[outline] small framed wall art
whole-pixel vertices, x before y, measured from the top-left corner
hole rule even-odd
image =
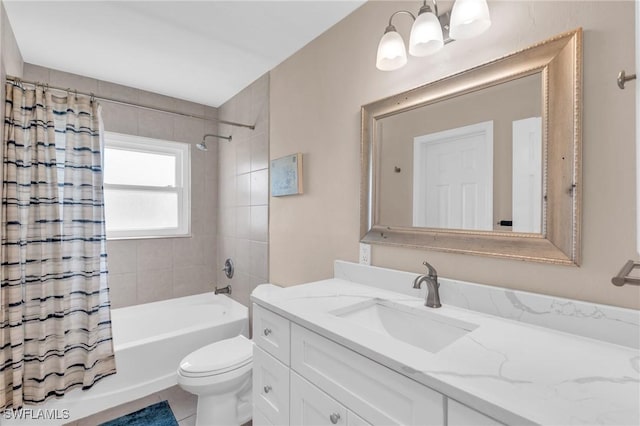
[[[303,194],[303,157],[301,152],[294,154],[279,158],[271,161],[271,195],[275,197],[291,195]]]

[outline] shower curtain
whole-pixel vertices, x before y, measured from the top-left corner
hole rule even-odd
[[[51,397],[59,397],[75,387],[89,388],[102,378],[115,373],[107,280],[105,227],[104,223],[102,178],[101,122],[99,106],[92,98],[70,94],[58,96],[40,85],[31,90],[8,82],[6,86],[6,105],[4,127],[1,247],[0,330],[0,409],[19,409],[26,403],[40,403]]]

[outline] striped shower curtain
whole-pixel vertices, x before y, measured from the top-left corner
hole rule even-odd
[[[75,387],[89,388],[100,379],[115,373],[107,279],[105,228],[104,224],[101,152],[101,118],[98,104],[88,97],[69,94],[59,97],[39,85],[30,90],[8,82],[6,89],[6,106],[4,126],[4,151],[2,200],[0,318],[0,408],[21,408],[25,403],[36,404],[54,396],[59,397]]]

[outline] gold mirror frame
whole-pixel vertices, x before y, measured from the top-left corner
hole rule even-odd
[[[419,87],[363,106],[361,112],[361,241],[366,243],[392,245],[425,249],[577,266],[580,262],[580,235],[582,192],[581,150],[582,66],[582,29],[578,28],[499,59]],[[542,77],[543,209],[542,234],[534,234],[388,226],[379,222],[378,195],[379,163],[375,129],[377,120],[406,111],[540,72]]]

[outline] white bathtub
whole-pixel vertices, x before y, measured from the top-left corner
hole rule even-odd
[[[35,409],[68,410],[70,418],[63,421],[38,422],[33,420],[22,422],[3,419],[2,425],[52,425],[66,423],[150,394],[177,384],[176,371],[180,360],[189,353],[198,348],[210,343],[242,334],[249,338],[248,308],[225,296],[216,296],[212,292],[112,310],[112,321],[117,373],[100,381],[89,390],[75,389],[60,399],[51,400],[42,405],[24,407]]]

